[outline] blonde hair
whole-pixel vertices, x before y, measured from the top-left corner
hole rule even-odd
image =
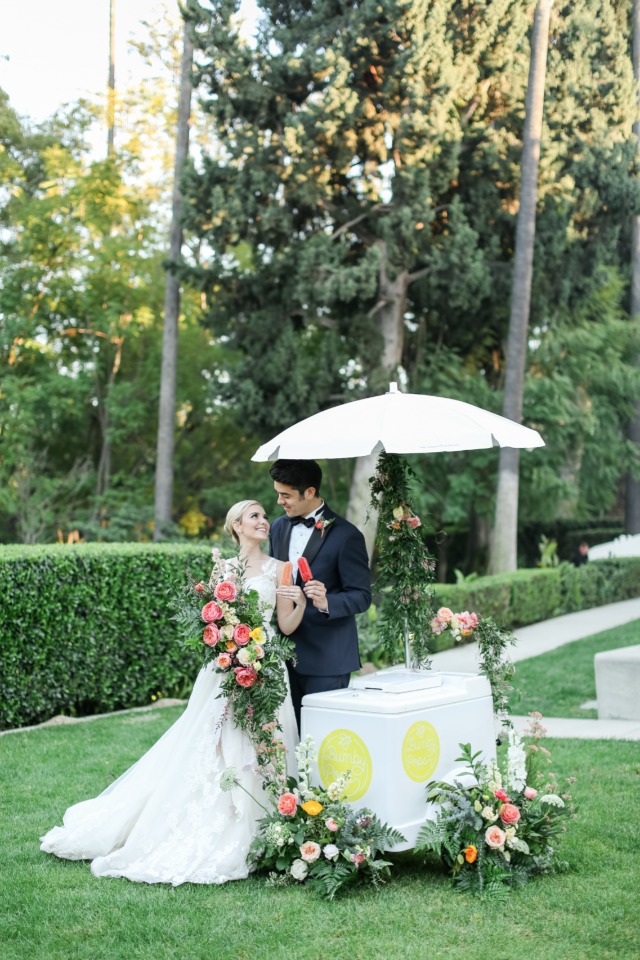
[[[252,499],[247,499],[235,503],[228,511],[225,522],[224,527],[225,532],[233,538],[239,544],[239,538],[232,524],[240,521],[244,513],[251,505],[256,504],[261,507],[260,502]]]

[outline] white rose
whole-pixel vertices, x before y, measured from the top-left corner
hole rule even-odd
[[[248,664],[251,660],[251,656],[250,651],[246,648],[241,648],[236,655],[238,662],[244,665]]]
[[[302,859],[295,859],[292,864],[290,871],[291,875],[295,880],[302,881],[305,879],[308,873],[308,866]]]
[[[329,860],[335,860],[339,857],[340,852],[339,848],[334,844],[326,844],[323,849],[324,856]]]
[[[491,807],[486,806],[481,810],[481,814],[484,819],[491,821],[497,820],[497,814]]]

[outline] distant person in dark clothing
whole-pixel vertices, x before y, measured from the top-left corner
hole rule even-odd
[[[589,559],[588,555],[589,545],[586,541],[582,541],[579,545],[578,549],[572,558],[572,563],[577,566],[580,566],[587,563]]]

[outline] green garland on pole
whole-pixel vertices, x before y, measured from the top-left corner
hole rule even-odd
[[[436,613],[460,617],[464,614],[453,615],[451,610],[436,611],[437,602],[432,585],[434,581],[435,560],[429,553],[423,539],[421,519],[412,511],[409,482],[415,475],[405,458],[399,455],[383,453],[379,457],[375,475],[370,480],[371,506],[379,511],[378,540],[378,564],[382,595],[379,634],[381,644],[392,658],[400,658],[403,645],[408,652],[405,656],[412,668],[430,669],[429,643],[435,633]],[[487,678],[491,686],[495,716],[500,725],[510,727],[508,705],[513,665],[508,655],[508,647],[516,641],[510,632],[501,628],[490,618],[479,618],[473,628],[474,638],[478,643],[479,672]],[[453,634],[459,642],[461,634]]]
[[[379,634],[382,645],[389,654],[397,656],[404,643],[407,631],[409,636],[412,666],[425,669],[430,666],[428,642],[432,634],[430,622],[434,615],[435,598],[432,586],[434,579],[435,561],[425,546],[420,519],[412,509],[409,490],[409,482],[414,473],[404,457],[394,454],[380,453],[375,474],[370,481],[372,507],[379,511],[378,555],[379,580],[383,584]]]

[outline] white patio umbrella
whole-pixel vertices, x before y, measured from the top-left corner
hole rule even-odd
[[[381,396],[351,402],[323,411],[293,425],[262,445],[251,459],[260,462],[280,459],[325,459],[359,457],[382,452],[401,454],[463,451],[496,447],[529,448],[545,446],[539,432],[467,403],[449,398],[399,392],[396,383],[392,382],[387,393]]]

